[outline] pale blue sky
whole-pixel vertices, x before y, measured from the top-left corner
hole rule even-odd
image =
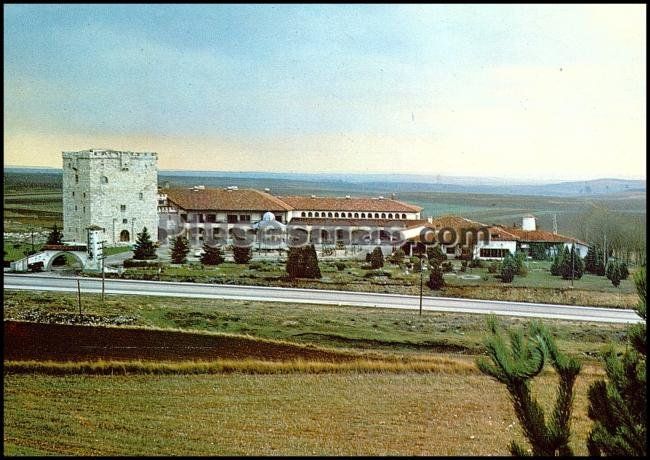
[[[159,151],[161,168],[180,169],[359,172],[407,172],[540,178],[645,177],[645,6],[384,5],[8,5],[4,5],[5,164],[61,166],[60,150],[102,147]]]

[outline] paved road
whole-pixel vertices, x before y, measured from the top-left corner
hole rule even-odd
[[[184,283],[106,279],[106,294],[161,296],[191,298],[212,298],[276,302],[322,304],[405,309],[418,310],[420,297],[415,296],[342,291],[272,287],[218,285],[214,284]],[[633,310],[601,308],[561,305],[464,299],[424,296],[423,301],[423,311],[433,311],[488,314],[493,313],[498,315],[532,317],[599,322],[630,323],[642,321]],[[28,275],[4,274],[4,289],[56,291],[76,292],[77,288],[76,277],[52,277]],[[93,278],[80,278],[82,292],[101,293],[101,279]]]

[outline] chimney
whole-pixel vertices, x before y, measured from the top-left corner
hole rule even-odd
[[[529,215],[524,216],[522,219],[522,230],[527,231],[535,231],[536,229],[536,221],[535,217],[529,214]]]

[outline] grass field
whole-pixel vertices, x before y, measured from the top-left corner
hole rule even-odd
[[[81,455],[441,455],[508,455],[507,446],[513,438],[525,444],[504,387],[483,375],[457,375],[441,373],[430,375],[401,374],[337,375],[183,375],[85,376],[4,375],[4,455],[48,454]],[[585,439],[591,424],[586,414],[586,397],[588,385],[598,374],[584,372],[577,379],[572,444],[577,454],[586,455]],[[554,375],[543,375],[533,386],[547,406],[553,398]]]
[[[115,324],[117,319],[122,324],[159,328],[244,334],[260,338],[284,340],[295,343],[310,344],[341,349],[368,350],[416,354],[436,352],[474,354],[483,351],[482,340],[485,334],[486,317],[482,315],[425,312],[421,318],[416,311],[391,309],[255,302],[214,299],[170,299],[157,297],[108,295],[104,307],[98,294],[83,294],[82,299],[83,314],[97,324]],[[72,322],[78,315],[76,294],[5,291],[3,295],[4,319],[50,322]],[[585,357],[593,357],[609,342],[621,343],[625,336],[625,325],[545,320],[561,347],[567,351]],[[504,317],[499,319],[507,327],[526,323],[525,319]]]
[[[286,280],[285,263],[277,261],[260,262],[253,259],[252,264],[257,264],[257,268],[246,265],[227,262],[216,267],[203,267],[199,264],[180,266],[165,266],[160,276],[157,269],[137,268],[127,269],[120,277],[124,279],[148,279],[164,281],[179,281],[209,283],[291,287],[389,293],[396,294],[419,295],[420,285],[420,273],[407,273],[397,265],[386,263],[381,271],[388,276],[373,276],[373,271],[361,268],[362,262],[355,260],[345,260],[346,268],[339,272],[332,261],[320,261],[322,278],[317,280]],[[438,291],[432,291],[424,284],[424,295],[480,299],[611,307],[633,308],[638,300],[631,276],[615,288],[606,277],[587,274],[572,283],[557,276],[552,276],[548,270],[550,263],[529,261],[529,271],[526,277],[516,276],[512,283],[503,283],[493,274],[488,273],[487,266],[483,268],[468,268],[465,273],[459,272],[445,276],[446,287]],[[475,279],[462,279],[463,275],[473,275]],[[457,271],[460,267],[460,261],[453,261]],[[424,277],[425,284],[429,276],[426,271]]]

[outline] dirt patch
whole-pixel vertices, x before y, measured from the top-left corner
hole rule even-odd
[[[295,345],[243,337],[235,337],[212,334],[201,334],[178,331],[164,331],[144,329],[95,326],[52,324],[43,324],[28,322],[4,321],[4,360],[17,360],[89,361],[98,360],[135,360],[176,361],[225,359],[254,359],[274,361],[282,361],[299,359],[332,362],[350,361],[359,358],[352,355],[305,346]]]

